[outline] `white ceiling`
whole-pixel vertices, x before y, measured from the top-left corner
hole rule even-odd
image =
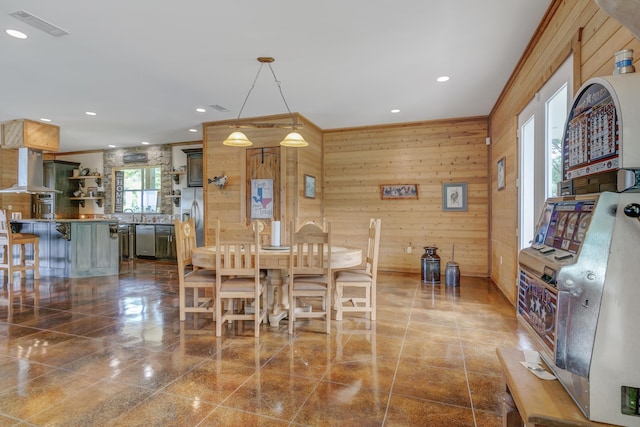
[[[259,67],[258,56],[274,56],[273,67],[291,111],[300,113],[323,129],[483,115],[488,115],[548,7],[551,0],[325,0],[312,2],[291,0],[182,1],[156,0],[1,0],[0,5],[0,76],[0,120],[49,118],[61,128],[61,151],[104,149],[110,144],[129,148],[147,140],[153,144],[201,140],[201,123],[236,118]],[[269,69],[264,67],[241,117],[287,113]],[[22,9],[70,32],[66,36],[54,37],[9,15]],[[24,41],[10,37],[3,31],[9,28],[20,30],[30,37]],[[220,112],[208,107],[216,103],[231,111]],[[435,82],[443,74],[452,77],[447,83]],[[208,109],[205,113],[196,113],[198,106]],[[93,117],[85,115],[86,110],[98,113]],[[402,110],[396,114],[389,113],[394,108]]]

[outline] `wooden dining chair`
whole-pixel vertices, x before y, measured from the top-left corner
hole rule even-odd
[[[12,233],[10,224],[6,210],[0,208],[0,246],[2,249],[2,255],[0,259],[0,270],[6,270],[9,282],[12,280],[14,273],[19,272],[21,277],[25,277],[25,271],[33,271],[33,279],[40,279],[39,266],[39,238],[37,235],[28,233]],[[13,248],[17,245],[19,249],[19,261],[16,265],[13,258]],[[26,245],[32,245],[33,259],[29,260],[26,257]]]
[[[380,238],[381,223],[381,219],[375,219],[371,218],[369,221],[367,250],[365,261],[364,268],[343,270],[336,272],[334,280],[336,291],[336,299],[335,303],[336,319],[338,321],[343,320],[343,312],[364,312],[372,320],[376,320],[376,289],[378,258]],[[360,288],[361,291],[349,289],[355,293],[359,292],[357,295],[351,294],[345,296],[345,288]]]
[[[252,320],[254,324],[254,336],[259,338],[260,326],[266,318],[267,311],[266,296],[267,281],[260,276],[260,233],[252,226],[246,226],[242,224],[222,224],[218,219],[216,230],[216,302],[215,306],[216,318],[216,336],[222,336],[222,327],[225,322],[231,323],[235,320]],[[254,302],[251,310],[245,310],[245,303],[250,301]]]
[[[194,266],[192,260],[192,251],[197,247],[196,238],[196,229],[194,219],[190,218],[189,220],[181,222],[178,218],[174,221],[175,229],[177,260],[178,265],[180,321],[185,321],[186,317],[186,313],[210,313],[212,320],[214,317],[214,305],[215,299],[214,295],[216,275],[214,270],[200,269]],[[186,294],[189,289],[189,295]]]
[[[289,334],[293,334],[295,322],[300,318],[324,318],[327,335],[331,333],[331,297],[332,287],[331,264],[331,223],[327,222],[326,231],[314,223],[307,223],[294,232],[294,223],[290,222],[290,232],[289,301]],[[302,298],[320,298],[320,304],[308,306],[302,304]]]

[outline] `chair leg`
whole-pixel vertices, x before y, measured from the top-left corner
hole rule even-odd
[[[224,303],[221,299],[219,304],[215,304],[215,310],[216,332],[216,336],[219,337],[222,335],[222,310],[224,310]]]
[[[370,311],[371,317],[369,318],[373,321],[377,320],[376,319],[376,303],[377,305],[376,298],[376,288],[374,282],[371,286],[370,291],[370,301],[371,313]]]
[[[288,326],[288,330],[290,335],[292,335],[295,321],[295,297],[293,298],[289,298],[289,307]],[[289,286],[294,286],[290,282]]]
[[[36,280],[40,279],[39,268],[39,242],[37,241],[33,243],[34,251],[34,280]]]
[[[186,292],[184,287],[183,286],[179,286],[179,315],[180,321],[185,321],[186,317],[185,309],[186,301]]]
[[[331,332],[331,306],[332,308],[331,301],[331,293],[330,286],[328,290],[327,289],[326,300],[325,316],[326,324],[326,332],[329,336]]]
[[[342,301],[343,293],[343,286],[340,284],[336,283],[336,298],[334,304],[334,305],[336,309],[336,321],[342,321],[343,319]]]

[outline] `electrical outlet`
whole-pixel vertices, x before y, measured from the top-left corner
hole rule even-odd
[[[12,205],[8,205],[7,209],[10,210],[12,210]]]
[[[410,246],[408,246],[406,250],[407,255],[408,254],[411,254],[412,252],[412,247]]]
[[[504,264],[503,263],[503,258],[504,257],[500,256],[500,265]]]

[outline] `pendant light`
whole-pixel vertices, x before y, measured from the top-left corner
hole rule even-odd
[[[304,147],[309,145],[300,134],[295,131],[303,126],[297,120],[291,112],[282,91],[281,85],[274,72],[271,64],[275,59],[271,57],[258,57],[257,59],[260,63],[260,67],[243,103],[237,118],[237,123],[229,126],[237,128],[287,128],[295,130],[288,134],[280,143],[281,146],[290,147]],[[282,99],[292,120],[292,124],[270,123],[252,123],[242,122],[240,118],[243,110],[260,74],[262,67],[267,64],[278,87]],[[234,131],[223,142],[224,145],[238,147],[244,147],[251,146],[252,143],[244,133],[240,131]]]
[[[308,146],[308,144],[300,134],[296,132],[290,132],[280,143],[281,146],[292,147],[296,148]]]

